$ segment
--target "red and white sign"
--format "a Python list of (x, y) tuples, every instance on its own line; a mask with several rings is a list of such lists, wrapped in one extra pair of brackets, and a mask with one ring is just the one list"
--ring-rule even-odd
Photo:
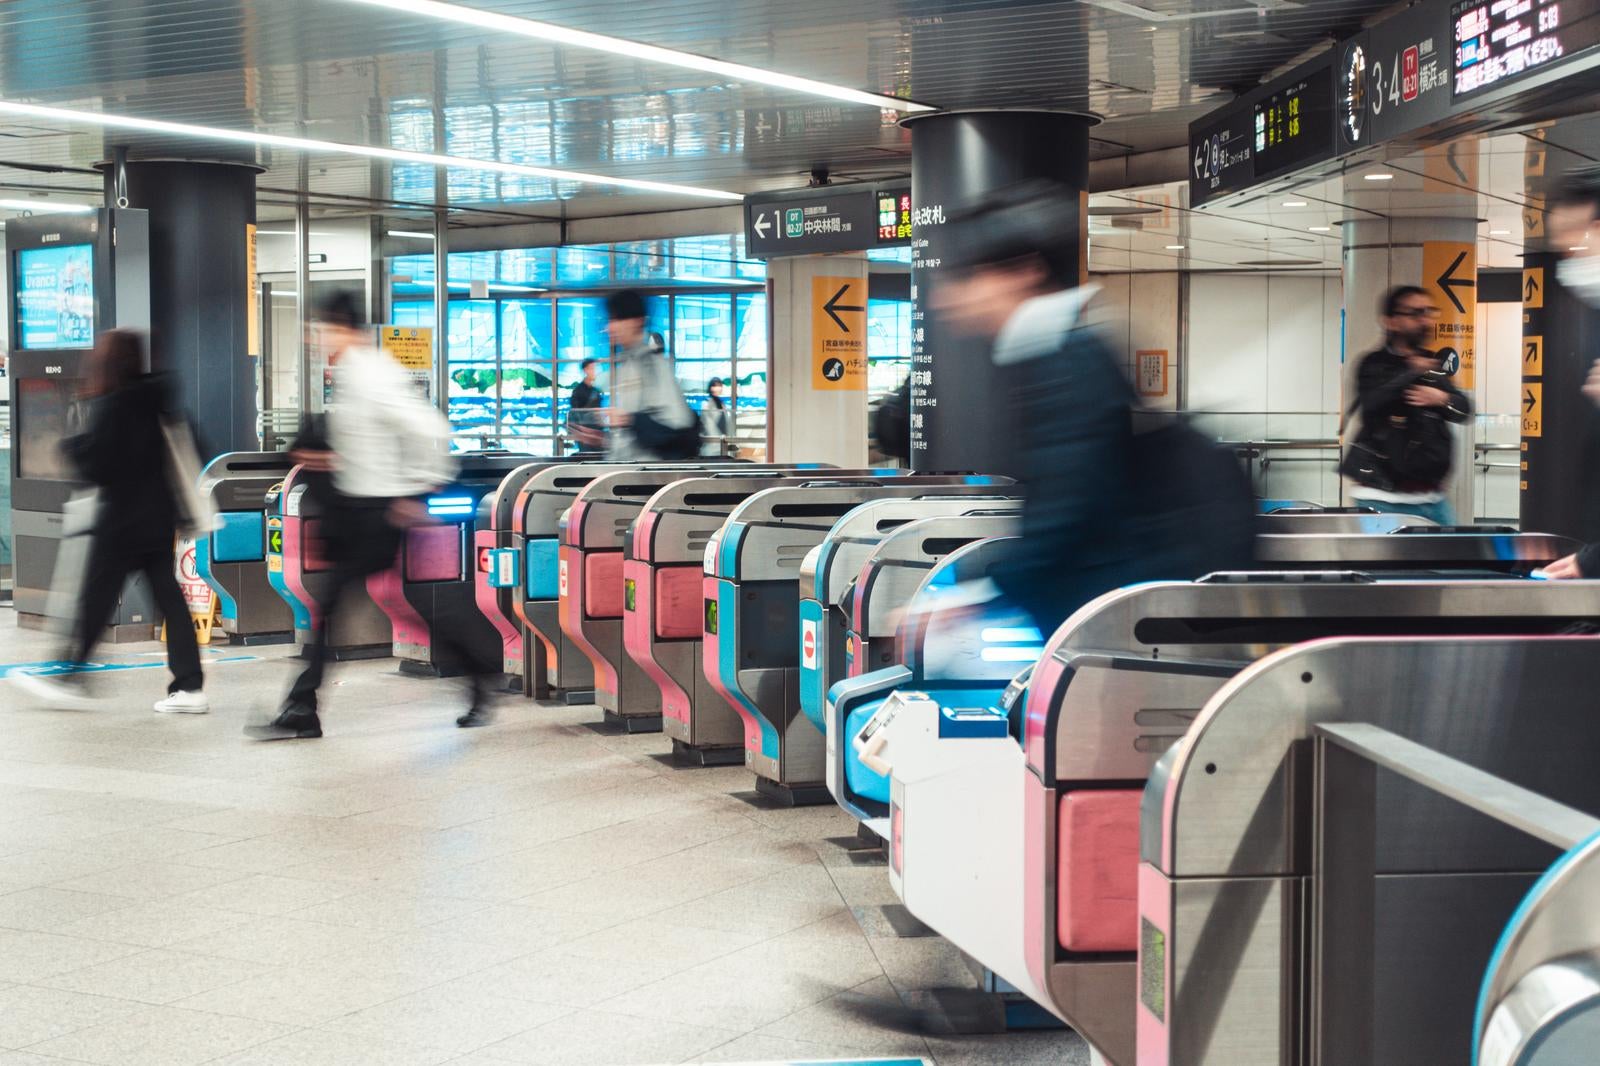
[(193, 617), (210, 619), (212, 613), (216, 594), (198, 573), (195, 540), (185, 538), (178, 541), (176, 576), (190, 613)]
[(569, 565), (567, 559), (563, 558), (559, 560), (559, 569), (558, 590), (560, 597), (567, 597), (569, 594)]
[(1401, 93), (1403, 100), (1408, 102), (1416, 99), (1420, 92), (1420, 57), (1419, 48), (1415, 45), (1405, 49), (1402, 55), (1401, 68)]
[(802, 667), (806, 669), (815, 669), (817, 661), (817, 626), (814, 620), (802, 620)]

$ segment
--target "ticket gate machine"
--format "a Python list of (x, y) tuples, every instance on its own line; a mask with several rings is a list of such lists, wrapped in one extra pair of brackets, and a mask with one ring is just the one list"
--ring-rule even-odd
[[(388, 616), (393, 630), (393, 646), (402, 672), (422, 676), (448, 676), (464, 671), (453, 652), (470, 655), (482, 664), (498, 670), (504, 652), (501, 634), (478, 608), (476, 587), (480, 568), (488, 564), (474, 549), (475, 525), (483, 498), (493, 493), (506, 476), (526, 462), (524, 455), (496, 452), (457, 455), (459, 466), (454, 482), (425, 499), (432, 523), (408, 529), (403, 537), (396, 566), (368, 581), (372, 596)], [(435, 640), (435, 631), (448, 631), (449, 641)]]
[(799, 570), (807, 552), (825, 537), (839, 517), (872, 498), (923, 496), (938, 489), (959, 487), (976, 495), (992, 495), (1012, 479), (985, 475), (912, 475), (891, 479), (845, 479), (765, 490), (739, 505), (707, 546), (705, 574), (705, 638), (703, 649), (706, 677), (737, 711), (744, 723), (745, 762), (757, 775), (758, 791), (789, 804), (826, 802), (822, 733), (799, 711)]
[(520, 583), (517, 564), (518, 556), (513, 546), (513, 517), (521, 490), (536, 473), (554, 463), (544, 461), (522, 464), (506, 475), (494, 491), (484, 496), (480, 504), (473, 540), (475, 565), (479, 575), (474, 587), (478, 609), (499, 634), (501, 643), (501, 671), (515, 683), (522, 679), (524, 654), (522, 624), (514, 608)]
[[(269, 578), (272, 564), (271, 544), (275, 527), (271, 523), (273, 504), (281, 524), (281, 593), (289, 603), (294, 614), (296, 643), (302, 646), (311, 639), (314, 626), (331, 591), (331, 568), (320, 539), (322, 506), (309, 490), (304, 469), (296, 465), (285, 478), (280, 489), (268, 495)], [(379, 574), (362, 587), (349, 588), (329, 639), (328, 654), (336, 659), (388, 657), (392, 653), (393, 633), (390, 622), (369, 591)], [(280, 588), (279, 581), (272, 581), (274, 588)]]
[[(559, 599), (561, 625), (567, 636), (590, 660), (594, 673), (594, 697), (607, 722), (624, 727), (628, 732), (656, 732), (662, 729), (661, 689), (645, 668), (624, 650), (623, 631), (630, 601), (637, 602), (637, 584), (630, 586), (625, 573), (627, 548), (634, 523), (657, 492), (698, 472), (675, 467), (654, 467), (601, 475), (580, 491), (561, 523), (560, 567), (565, 579)], [(740, 484), (764, 479), (768, 485), (798, 471), (795, 467), (743, 464), (735, 471)], [(754, 488), (742, 492), (747, 498)]]
[[(1020, 511), (993, 508), (977, 514), (923, 519), (890, 533), (865, 561), (849, 595), (850, 617), (847, 644), (851, 650), (846, 674), (856, 676), (894, 663), (896, 630), (908, 604), (941, 559), (973, 542), (994, 538), (1013, 538), (1019, 534)], [(1029, 636), (1028, 647), (1035, 641), (1042, 642), (1042, 636)], [(1015, 650), (1003, 658), (1022, 654)], [(991, 659), (999, 654), (990, 647)]]
[(773, 478), (733, 471), (679, 481), (664, 487), (649, 500), (634, 523), (625, 560), (624, 643), (628, 655), (653, 679), (661, 694), (662, 727), (672, 740), (675, 758), (694, 765), (743, 763), (743, 722), (706, 676), (703, 649), (704, 624), (702, 587), (707, 544), (734, 508), (755, 493), (774, 486)]
[[(1118, 986), (1134, 1001), (1140, 1066), (1272, 1066), (1354, 1062), (1409, 1066), (1472, 1062), (1482, 974), (1503, 972), (1494, 942), (1508, 920), (1518, 927), (1530, 917), (1518, 905), (1546, 873), (1571, 835), (1535, 833), (1551, 812), (1559, 823), (1591, 829), (1600, 810), (1600, 777), (1593, 772), (1600, 725), (1590, 703), (1600, 681), (1600, 643), (1590, 638), (1385, 637), (1313, 641), (1265, 657), (1205, 701), (1183, 741), (1162, 758), (1144, 792), (1138, 875), (1137, 955)], [(1594, 986), (1581, 958), (1544, 973), (1564, 983), (1533, 982), (1500, 1019), (1583, 1044), (1581, 1061), (1594, 1061), (1593, 1029), (1579, 1024), (1564, 1034), (1560, 1009), (1592, 1002)], [(1592, 935), (1595, 901), (1591, 894), (1574, 929), (1543, 925), (1543, 934)], [(1516, 1031), (1499, 1031), (1509, 1044), (1489, 1043), (1487, 1063), (1515, 1048)], [(1523, 1066), (1558, 1048), (1547, 1043), (1516, 1060)], [(1553, 584), (1530, 590), (1552, 600), (1569, 592)], [(1542, 936), (1518, 943), (1538, 953), (1552, 944)], [(1510, 594), (1509, 589), (1482, 588), (1486, 600)]]
[(219, 528), (196, 542), (196, 571), (216, 594), (222, 628), (232, 641), (246, 645), (293, 642), (295, 629), (292, 609), (269, 581), (269, 546), (281, 570), (281, 521), (269, 530), (265, 495), (287, 475), (294, 465), (284, 452), (229, 452), (214, 459), (202, 471), (198, 489), (209, 499), (218, 514)]
[[(1539, 806), (1539, 825), (1524, 829), (1557, 846), (1572, 845), (1528, 892), (1501, 935), (1480, 987), (1474, 1030), (1474, 1061), (1482, 1066), (1581, 1066), (1594, 1060), (1596, 1013), (1600, 1006), (1600, 938), (1595, 927), (1600, 916), (1600, 824), (1591, 816), (1577, 817), (1569, 809), (1547, 801)], [(1520, 812), (1525, 797), (1510, 797)]]
[(866, 503), (840, 518), (824, 540), (810, 551), (801, 565), (799, 618), (801, 627), (800, 692), (802, 711), (822, 730), (827, 688), (847, 674), (847, 663), (854, 649), (848, 641), (853, 590), (865, 562), (887, 535), (909, 523), (927, 517), (965, 514), (987, 508), (1000, 509), (1018, 506), (1017, 497), (997, 496), (985, 498), (928, 496), (923, 498), (878, 500)]
[(588, 703), (593, 697), (593, 670), (589, 659), (562, 628), (559, 603), (563, 582), (560, 569), (561, 519), (578, 495), (594, 478), (621, 471), (672, 467), (688, 474), (721, 469), (755, 469), (754, 464), (727, 462), (665, 464), (641, 463), (573, 462), (566, 460), (540, 467), (519, 490), (513, 506), (511, 548), (516, 557), (510, 564), (519, 576), (514, 608), (525, 628), (523, 677), (525, 695), (542, 699), (558, 693), (570, 703)]
[[(1153, 583), (1109, 593), (1079, 611), (1058, 631), (1031, 677), (1024, 716), (1010, 722), (992, 717), (989, 737), (947, 729), (952, 701), (906, 689), (890, 697), (865, 731), (882, 735), (879, 755), (891, 771), (892, 882), (915, 914), (1084, 1034), (1113, 1064), (1132, 1063), (1136, 863), (1140, 788), (1157, 756), (1182, 737), (1196, 710), (1262, 653), (1294, 642), (1353, 632), (1393, 636), (1444, 629), (1456, 634), (1553, 633), (1600, 618), (1600, 609), (1576, 587), (1515, 580), (1378, 581), (1367, 575), (1259, 574), (1253, 580)], [(958, 812), (952, 796), (988, 796), (982, 817)], [(1014, 896), (1024, 904), (1002, 919), (983, 904)], [(995, 919), (982, 929), (968, 916), (987, 913)], [(1022, 827), (1015, 840), (999, 840), (1011, 825)], [(948, 885), (968, 886), (956, 904)]]
[(1363, 509), (1329, 511), (1323, 510), (1278, 510), (1258, 515), (1254, 523), (1258, 534), (1305, 534), (1350, 533), (1380, 534), (1407, 527), (1423, 527), (1438, 528), (1431, 520), (1419, 516), (1376, 512)]

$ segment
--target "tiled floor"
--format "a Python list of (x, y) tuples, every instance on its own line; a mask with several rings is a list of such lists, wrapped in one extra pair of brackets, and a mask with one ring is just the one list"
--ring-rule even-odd
[[(159, 717), (148, 710), (166, 680), (159, 667), (100, 675), (106, 705), (91, 712), (48, 712), (27, 705), (15, 685), (0, 681), (0, 1066), (94, 1063), (106, 1066), (266, 1066), (616, 1064), (922, 1056), (940, 1064), (1086, 1063), (1082, 1042), (1063, 1032), (961, 1037), (922, 1036), (908, 1003), (923, 989), (969, 982), (958, 955), (942, 940), (869, 937), (855, 910), (894, 902), (882, 866), (858, 866), (831, 838), (853, 832), (836, 809), (768, 810), (739, 799), (753, 784), (743, 769), (681, 770), (666, 764), (663, 737), (608, 735), (591, 728), (598, 711), (509, 701), (495, 728), (463, 732), (452, 725), (459, 697), (449, 683), (400, 678), (391, 662), (342, 665), (327, 693), (324, 740), (259, 745), (240, 738), (245, 719), (266, 714), (290, 676), (281, 650), (212, 650), (210, 717)], [(0, 610), (0, 665), (46, 660), (52, 643)], [(160, 663), (156, 646), (110, 649), (105, 661)]]

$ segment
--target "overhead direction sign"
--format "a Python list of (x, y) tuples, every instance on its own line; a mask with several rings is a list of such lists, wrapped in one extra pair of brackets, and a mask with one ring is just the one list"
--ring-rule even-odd
[(861, 251), (876, 247), (910, 244), (911, 208), (909, 184), (904, 182), (831, 186), (747, 198), (745, 206), (746, 255), (758, 258)]
[(1448, 363), (1454, 358), (1457, 368), (1454, 372), (1460, 387), (1470, 389), (1475, 386), (1476, 269), (1475, 245), (1470, 242), (1426, 241), (1423, 245), (1423, 279), (1441, 313), (1435, 327), (1434, 346), (1438, 355)]

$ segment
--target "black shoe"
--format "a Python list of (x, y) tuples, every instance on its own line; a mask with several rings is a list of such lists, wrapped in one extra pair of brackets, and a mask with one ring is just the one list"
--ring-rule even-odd
[(473, 728), (491, 725), (495, 718), (495, 711), (489, 706), (478, 704), (456, 719), (456, 725), (461, 728)]
[(310, 739), (319, 738), (323, 735), (320, 721), (315, 711), (300, 704), (286, 704), (277, 717), (269, 724), (248, 726), (244, 731), (246, 736), (256, 740), (265, 741), (287, 739)]

